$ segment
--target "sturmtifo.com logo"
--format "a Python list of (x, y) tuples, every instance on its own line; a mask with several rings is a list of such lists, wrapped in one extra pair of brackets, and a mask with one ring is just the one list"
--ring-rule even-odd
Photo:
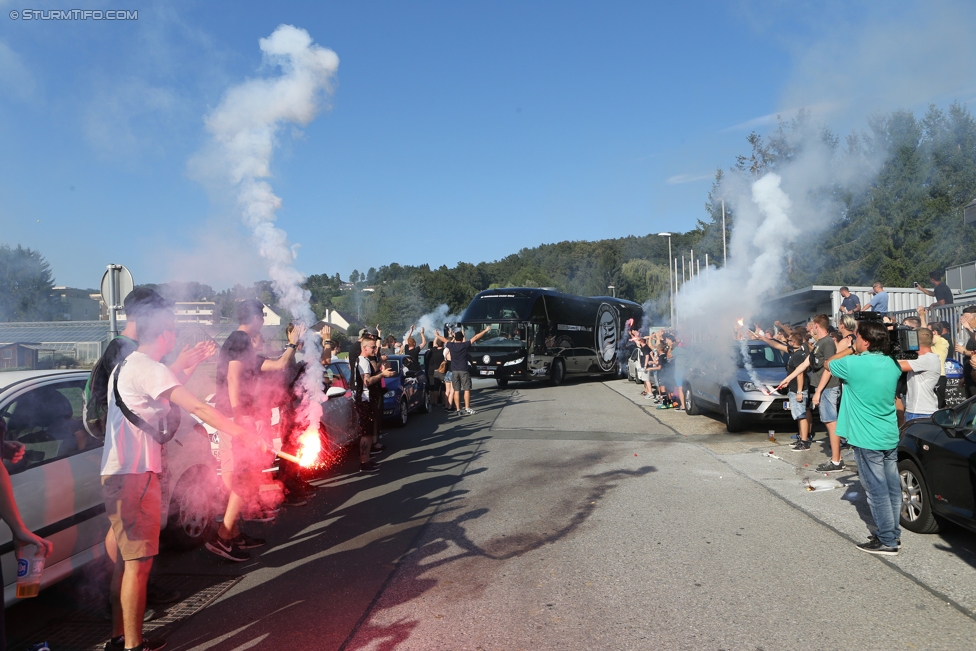
[(55, 10), (23, 9), (9, 11), (8, 16), (12, 20), (30, 21), (34, 20), (47, 21), (84, 21), (88, 20), (103, 21), (133, 21), (138, 20), (138, 10), (91, 10), (77, 9)]

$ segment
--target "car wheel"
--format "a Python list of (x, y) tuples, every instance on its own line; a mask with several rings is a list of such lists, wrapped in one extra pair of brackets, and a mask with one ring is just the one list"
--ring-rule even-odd
[(170, 500), (169, 517), (166, 532), (170, 544), (179, 549), (185, 550), (197, 547), (207, 540), (216, 524), (216, 517), (214, 496), (222, 492), (215, 471), (207, 466), (195, 466), (184, 473), (177, 483)]
[(742, 418), (737, 408), (734, 397), (731, 393), (726, 393), (722, 400), (727, 432), (732, 433), (736, 433), (741, 432), (743, 427)]
[(430, 400), (429, 391), (425, 390), (423, 394), (423, 399), (420, 406), (419, 411), (421, 413), (429, 413), (430, 409)]
[(931, 508), (931, 497), (924, 479), (916, 464), (907, 459), (898, 462), (898, 466), (903, 500), (900, 518), (901, 526), (916, 533), (935, 533), (940, 528)]
[(561, 359), (555, 359), (550, 372), (550, 381), (553, 386), (559, 386), (565, 380), (565, 362)]
[(409, 418), (408, 406), (405, 398), (402, 398), (400, 404), (400, 418), (398, 424), (401, 427), (405, 427), (407, 423)]
[(689, 415), (696, 416), (701, 414), (701, 411), (696, 403), (690, 388), (690, 385), (684, 385), (683, 392), (685, 401), (686, 413)]
[(509, 382), (508, 378), (505, 378), (499, 377), (497, 378), (496, 379), (496, 383), (499, 388), (503, 388), (507, 387)]

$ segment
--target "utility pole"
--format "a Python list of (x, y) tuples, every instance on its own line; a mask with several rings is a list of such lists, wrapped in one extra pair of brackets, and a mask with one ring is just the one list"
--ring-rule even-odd
[(722, 211), (723, 243), (723, 267), (727, 266), (727, 259), (726, 236), (726, 220), (724, 198), (721, 201)]

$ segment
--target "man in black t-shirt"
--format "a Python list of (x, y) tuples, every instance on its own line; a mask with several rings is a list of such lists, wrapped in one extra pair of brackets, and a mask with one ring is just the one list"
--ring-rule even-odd
[[(260, 334), (264, 321), (264, 305), (254, 298), (240, 302), (237, 308), (239, 327), (227, 339), (222, 346), (217, 360), (215, 406), (218, 411), (249, 431), (256, 430), (256, 409), (257, 379), (265, 360), (258, 357), (251, 340)], [(208, 550), (226, 559), (238, 562), (246, 561), (251, 557), (245, 550), (266, 544), (264, 540), (251, 537), (240, 531), (238, 524), (247, 496), (256, 489), (262, 468), (259, 455), (245, 447), (238, 437), (229, 437), (219, 433), (219, 446), (222, 478), (230, 493), (222, 522), (205, 545)], [(282, 365), (288, 364), (294, 357), (298, 345), (290, 341), (280, 361)]]
[[(806, 374), (802, 372), (788, 382), (788, 397), (791, 414), (798, 425), (799, 440), (791, 447), (792, 451), (802, 452), (810, 450), (811, 444), (809, 439), (810, 423), (807, 419), (807, 400), (808, 394)], [(810, 352), (806, 345), (805, 336), (799, 332), (790, 335), (787, 346), (788, 346), (789, 356), (786, 367), (786, 371), (789, 377), (808, 357)]]
[(927, 289), (916, 282), (914, 286), (927, 295), (933, 296), (937, 301), (928, 307), (930, 309), (944, 305), (949, 305), (954, 303), (954, 299), (952, 291), (949, 287), (942, 282), (942, 273), (940, 269), (930, 272), (929, 277), (933, 286), (932, 290)]
[[(433, 341), (429, 342), (429, 350), (426, 361), (426, 370), (429, 390), (432, 392), (432, 403), (436, 405), (441, 405), (441, 391), (444, 379), (444, 375), (438, 371), (439, 366), (444, 360), (444, 353), (443, 340), (436, 339)], [(443, 406), (446, 410), (448, 406), (444, 404)]]
[[(454, 399), (455, 413), (462, 415), (471, 415), (475, 413), (470, 407), (471, 378), (468, 368), (470, 346), (491, 331), (489, 326), (484, 330), (474, 335), (469, 342), (465, 339), (464, 328), (458, 328), (454, 335), (454, 341), (445, 341), (445, 347), (450, 351), (451, 357), (450, 369), (452, 374), (452, 383), (454, 391)], [(463, 390), (465, 408), (463, 413), (460, 408), (460, 394)]]

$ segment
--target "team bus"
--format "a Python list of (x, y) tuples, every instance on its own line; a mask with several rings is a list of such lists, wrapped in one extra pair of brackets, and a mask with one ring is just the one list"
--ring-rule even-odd
[(629, 319), (638, 327), (643, 314), (640, 304), (612, 297), (579, 297), (541, 288), (506, 288), (483, 291), (476, 296), (456, 324), (447, 324), (445, 330), (449, 332), (458, 327), (463, 328), (468, 339), (486, 329), (490, 331), (470, 348), (469, 367), (472, 377), (494, 378), (499, 386), (505, 386), (511, 380), (548, 380), (557, 386), (568, 376), (620, 374), (626, 359), (625, 345), (629, 337), (624, 330)]

